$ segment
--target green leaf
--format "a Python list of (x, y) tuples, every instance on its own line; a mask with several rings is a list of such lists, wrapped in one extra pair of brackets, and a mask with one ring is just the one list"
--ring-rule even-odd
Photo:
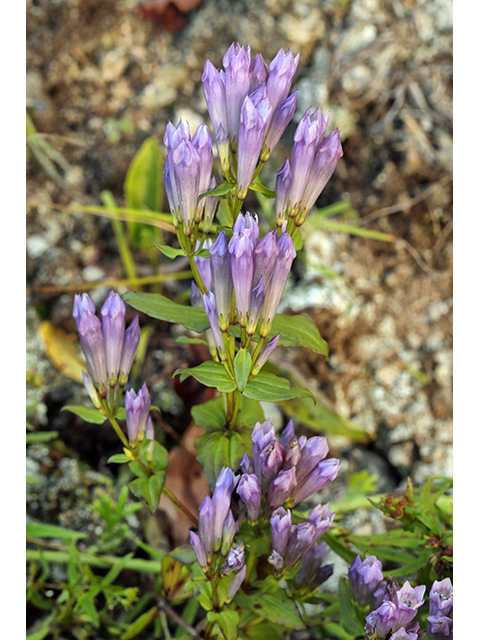
[(192, 376), (201, 383), (209, 387), (214, 387), (223, 393), (228, 393), (234, 391), (237, 387), (236, 383), (230, 376), (223, 365), (214, 361), (206, 361), (196, 367), (191, 368), (179, 369), (173, 375), (180, 375), (180, 382), (189, 376)]
[(244, 395), (255, 400), (269, 402), (278, 402), (300, 397), (308, 397), (316, 401), (313, 395), (308, 389), (296, 389), (292, 387), (287, 379), (271, 373), (260, 371), (257, 375), (250, 380), (247, 384), (244, 391)]
[(316, 353), (326, 356), (328, 360), (328, 346), (325, 340), (321, 336), (319, 331), (315, 324), (306, 316), (302, 315), (287, 315), (277, 314), (274, 320), (270, 331), (269, 336), (273, 336), (280, 333), (279, 346), (296, 347), (300, 346), (305, 347)]
[(271, 190), (266, 187), (262, 184), (260, 182), (256, 181), (251, 183), (249, 188), (253, 191), (261, 193), (261, 194), (267, 198), (275, 198), (276, 194), (275, 190)]
[(225, 608), (220, 612), (210, 611), (207, 614), (207, 619), (211, 622), (216, 622), (219, 626), (225, 639), (226, 640), (236, 640), (238, 632), (238, 626), (240, 617), (238, 612)]
[(242, 608), (253, 610), (259, 616), (265, 618), (278, 625), (291, 629), (304, 629), (305, 625), (299, 616), (295, 603), (289, 598), (281, 588), (274, 594), (259, 594), (253, 593), (249, 594), (239, 591), (236, 596), (234, 602)]
[(243, 395), (242, 396), (239, 414), (237, 420), (237, 424), (239, 427), (243, 426), (247, 427), (251, 432), (257, 422), (263, 422), (265, 419), (264, 412), (258, 400), (254, 400)]
[(234, 360), (234, 369), (237, 386), (240, 392), (243, 392), (247, 383), (249, 376), (251, 368), (251, 356), (247, 349), (240, 349), (237, 353)]
[(168, 258), (173, 260), (175, 258), (181, 256), (185, 256), (185, 252), (181, 249), (172, 247), (168, 245), (154, 245), (160, 252)]
[(37, 631), (27, 636), (25, 640), (42, 640), (51, 632), (50, 625), (58, 614), (58, 610), (54, 610), (47, 618), (43, 620), (43, 624), (41, 628)]
[(126, 632), (122, 635), (120, 640), (131, 640), (137, 636), (153, 621), (156, 616), (158, 612), (158, 606), (156, 605), (149, 610), (140, 616), (130, 625)]
[(67, 410), (77, 415), (83, 419), (87, 422), (95, 424), (102, 424), (107, 419), (98, 409), (91, 407), (78, 406), (70, 405), (62, 407), (62, 411)]
[[(161, 197), (162, 181), (161, 177), (162, 167), (160, 149), (156, 138), (150, 136), (142, 145), (129, 166), (124, 186), (125, 198), (128, 208), (140, 210), (159, 211), (161, 204)], [(134, 246), (140, 247), (143, 234), (151, 239), (153, 235), (152, 227), (136, 222), (128, 222), (127, 226)]]
[(248, 440), (251, 446), (250, 431), (243, 427), (242, 429), (228, 433), (221, 431), (216, 431), (208, 432), (196, 439), (195, 444), (197, 455), (197, 459), (203, 467), (204, 473), (211, 488), (215, 487), (215, 482), (223, 466), (231, 467), (234, 471), (238, 469), (240, 461), (245, 451), (248, 451)]
[[(152, 460), (150, 465), (153, 471), (157, 473), (167, 469), (169, 462), (168, 452), (166, 448), (156, 441), (152, 441), (154, 442), (153, 449)], [(152, 443), (150, 442), (148, 446)]]
[(200, 333), (210, 327), (209, 322), (205, 313), (202, 309), (194, 307), (189, 307), (175, 302), (160, 294), (133, 292), (127, 292), (121, 296), (125, 302), (137, 310), (146, 313), (148, 316), (165, 321), (178, 323), (189, 329)]
[(86, 534), (80, 532), (54, 525), (39, 523), (30, 523), (26, 525), (26, 537), (49, 538), (56, 538), (67, 541), (86, 538)]
[(38, 432), (30, 433), (26, 434), (26, 443), (28, 444), (36, 442), (48, 442), (58, 437), (58, 431), (49, 431), (47, 432)]
[(165, 483), (165, 473), (162, 473), (151, 476), (148, 481), (148, 495), (147, 502), (149, 506), (151, 513), (155, 513), (158, 508), (161, 494)]
[(186, 336), (178, 336), (175, 340), (176, 343), (181, 344), (193, 344), (200, 345), (198, 344), (207, 345), (208, 347), (208, 342), (205, 340), (201, 338), (193, 338)]
[(342, 232), (357, 236), (388, 242), (393, 242), (397, 239), (393, 234), (389, 234), (361, 227), (327, 219), (319, 218), (316, 223), (316, 227), (324, 228), (329, 230)]
[(340, 577), (339, 582), (340, 614), (340, 623), (346, 632), (354, 636), (359, 636), (363, 637), (364, 633), (364, 627), (358, 618), (356, 610), (352, 599), (351, 592), (346, 580)]
[(208, 432), (222, 430), (226, 424), (226, 414), (225, 401), (223, 396), (218, 396), (202, 404), (194, 406), (191, 411), (195, 426)]
[(106, 463), (115, 463), (120, 464), (128, 462), (131, 462), (131, 458), (124, 454), (115, 454), (111, 456), (110, 456)]
[(210, 196), (220, 196), (224, 195), (228, 193), (236, 186), (227, 182), (224, 182), (212, 189), (199, 195), (197, 199), (197, 203), (201, 201), (204, 198)]

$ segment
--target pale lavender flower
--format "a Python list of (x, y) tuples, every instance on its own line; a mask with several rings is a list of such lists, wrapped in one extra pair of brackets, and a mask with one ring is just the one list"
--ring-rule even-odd
[(117, 382), (120, 368), (125, 331), (125, 314), (126, 310), (124, 302), (116, 292), (111, 291), (107, 297), (101, 309), (103, 333), (105, 346), (107, 375), (108, 381), (111, 387), (115, 387)]
[(221, 330), (225, 332), (228, 328), (232, 304), (233, 288), (233, 283), (231, 273), (231, 255), (228, 249), (228, 240), (224, 231), (221, 231), (210, 249), (210, 260), (212, 280), (212, 289), (215, 296), (215, 300), (218, 317), (218, 322)]
[(286, 510), (282, 507), (278, 507), (273, 513), (270, 519), (272, 543), (272, 550), (276, 552), (280, 557), (284, 558), (292, 527), (290, 510)]
[(243, 474), (247, 474), (249, 475), (254, 473), (254, 468), (253, 461), (249, 455), (245, 452), (242, 457), (242, 458), (240, 462), (240, 470), (241, 470)]
[(314, 542), (317, 542), (321, 537), (329, 528), (333, 521), (335, 514), (331, 512), (330, 504), (328, 502), (325, 505), (319, 504), (310, 511), (307, 522), (313, 525), (315, 530), (314, 537)]
[(266, 517), (285, 502), (295, 487), (297, 482), (294, 468), (288, 468), (280, 471), (270, 484), (266, 497), (265, 510)]
[(261, 277), (252, 289), (249, 310), (247, 326), (246, 327), (247, 335), (253, 336), (262, 310), (265, 298), (265, 291), (263, 283), (263, 277)]
[[(371, 613), (377, 613), (375, 620), (374, 627), (377, 639), (384, 639), (391, 630), (397, 619), (398, 615), (398, 609), (394, 602), (384, 601), (376, 611)], [(371, 614), (365, 619), (368, 621)]]
[(155, 433), (152, 420), (150, 416), (149, 416), (146, 423), (145, 432), (145, 439), (153, 441), (149, 445), (147, 449), (147, 459), (151, 462), (153, 458), (154, 448)]
[(316, 529), (315, 525), (308, 521), (294, 526), (289, 537), (287, 547), (284, 558), (285, 560), (285, 567), (288, 569), (292, 568), (297, 562), (301, 560), (303, 556), (316, 540)]
[(429, 640), (453, 640), (453, 619), (440, 611), (439, 610), (436, 614), (427, 616), (427, 636)]
[(264, 423), (257, 422), (254, 428), (251, 436), (252, 442), (254, 471), (261, 486), (262, 468), (260, 457), (260, 455), (265, 448), (276, 440), (275, 433), (275, 429), (267, 419)]
[(399, 628), (404, 627), (412, 621), (416, 614), (419, 608), (424, 602), (424, 595), (426, 587), (423, 585), (412, 588), (409, 582), (407, 580), (399, 591), (397, 591), (397, 599), (396, 603), (398, 612), (397, 618), (393, 626), (393, 631), (397, 631)]
[[(289, 442), (295, 438), (295, 433), (292, 419), (290, 419), (285, 427), (282, 432), (280, 441), (282, 446), (285, 447)], [(298, 470), (297, 473), (298, 475)]]
[[(300, 446), (297, 439), (294, 437), (285, 444), (282, 444), (283, 448), (283, 457), (284, 455), (283, 469), (287, 469), (293, 467), (297, 470), (297, 466), (300, 460), (302, 453)], [(298, 480), (298, 474), (297, 476), (297, 482)]]
[(124, 387), (128, 379), (128, 378), (139, 342), (141, 333), (139, 325), (139, 319), (136, 315), (125, 332), (120, 368), (120, 373), (118, 381), (120, 387)]
[(221, 570), (221, 575), (227, 575), (234, 571), (238, 571), (243, 567), (245, 563), (244, 554), (244, 544), (242, 540), (229, 551)]
[[(219, 200), (219, 196), (207, 196), (204, 198), (205, 204), (203, 214), (203, 230), (206, 234), (210, 230), (217, 208)], [(213, 190), (217, 185), (216, 180), (213, 175), (207, 189), (209, 191)], [(207, 239), (210, 244), (211, 246), (211, 240)]]
[(453, 587), (450, 578), (446, 578), (441, 581), (434, 581), (429, 596), (430, 603), (429, 606), (429, 611), (430, 615), (434, 615), (439, 611), (447, 616), (451, 614), (453, 607)]
[(295, 588), (300, 589), (301, 588), (316, 589), (332, 575), (333, 571), (333, 564), (324, 565), (325, 560), (329, 552), (329, 549), (325, 542), (311, 545), (305, 554), (301, 562), (300, 567), (294, 578)]
[(235, 151), (239, 135), (241, 109), (244, 101), (247, 96), (250, 89), (250, 46), (245, 49), (237, 43), (233, 43), (223, 58), (225, 94), (225, 98), (227, 121), (227, 134)]
[(107, 378), (105, 345), (102, 327), (102, 323), (95, 314), (95, 307), (88, 294), (75, 294), (73, 313), (76, 323), (80, 339), (81, 346), (86, 360), (88, 371), (93, 382), (102, 397), (106, 397), (107, 389)]
[(237, 488), (237, 492), (245, 505), (247, 510), (247, 519), (251, 524), (255, 524), (258, 520), (260, 511), (261, 497), (261, 489), (256, 475), (244, 473), (241, 477)]
[(246, 573), (246, 565), (243, 565), (234, 576), (229, 585), (227, 591), (227, 595), (226, 604), (232, 601), (239, 589), (241, 585), (245, 579)]
[(282, 447), (275, 439), (271, 444), (267, 445), (260, 453), (259, 458), (260, 473), (256, 474), (262, 489), (262, 495), (266, 494), (271, 483), (281, 469), (283, 461)]
[(329, 484), (337, 477), (339, 469), (340, 463), (338, 459), (333, 458), (320, 462), (317, 466), (304, 481), (298, 483), (291, 496), (291, 506), (296, 505), (323, 488)]
[(245, 231), (238, 233), (234, 233), (229, 243), (228, 248), (231, 255), (231, 271), (234, 291), (235, 293), (235, 304), (240, 324), (242, 327), (246, 327), (252, 290), (254, 264), (253, 263), (253, 253), (254, 247), (249, 237)]
[(281, 334), (277, 334), (274, 338), (267, 343), (262, 346), (259, 353), (257, 360), (252, 370), (252, 376), (256, 376), (261, 369), (268, 360), (273, 352), (277, 346), (280, 335)]
[(324, 436), (314, 436), (306, 440), (305, 446), (303, 447), (300, 460), (297, 466), (297, 476), (298, 482), (301, 482), (310, 475), (310, 474), (326, 456), (329, 450), (327, 440)]
[(288, 210), (290, 193), (292, 182), (292, 174), (289, 160), (287, 159), (277, 175), (276, 182), (276, 194), (275, 207), (277, 227), (281, 228), (285, 220)]
[(221, 358), (223, 361), (226, 357), (222, 331), (221, 330), (218, 319), (218, 312), (216, 304), (216, 299), (214, 294), (211, 292), (208, 295), (203, 293), (202, 299), (203, 303), (203, 307), (209, 321), (212, 334), (215, 344), (219, 352)]
[(205, 549), (207, 556), (211, 556), (214, 549), (215, 541), (215, 529), (216, 509), (210, 496), (206, 496), (200, 505), (198, 523), (199, 535)]
[(221, 546), (223, 531), (223, 525), (230, 509), (231, 496), (235, 485), (235, 480), (233, 472), (229, 467), (223, 467), (216, 481), (215, 489), (212, 497), (212, 501), (215, 507), (214, 542), (214, 551), (218, 550)]
[(269, 75), (269, 71), (267, 66), (261, 54), (259, 53), (254, 56), (254, 57), (250, 65), (250, 81), (249, 94), (253, 93), (259, 86), (266, 83)]
[(266, 290), (269, 285), (275, 266), (279, 251), (276, 238), (276, 230), (273, 230), (265, 235), (256, 245), (254, 251), (254, 271), (253, 282), (255, 286), (262, 277), (264, 290)]
[(266, 85), (268, 93), (272, 106), (275, 111), (279, 106), (287, 97), (291, 87), (293, 77), (298, 66), (299, 58), (299, 53), (294, 57), (292, 51), (281, 48), (269, 66), (269, 73)]
[(207, 565), (207, 558), (205, 550), (203, 545), (200, 539), (197, 534), (190, 530), (189, 535), (189, 541), (192, 546), (196, 556), (198, 562), (202, 569), (206, 569)]
[(348, 575), (349, 583), (353, 598), (357, 601), (360, 606), (366, 606), (370, 601), (373, 594), (383, 579), (382, 566), (381, 562), (373, 555), (369, 556), (362, 562), (358, 554), (349, 570)]
[(145, 431), (150, 410), (150, 395), (145, 382), (138, 393), (131, 389), (126, 392), (125, 401), (127, 431), (130, 444), (133, 446), (142, 441), (145, 435)]
[(268, 159), (272, 151), (279, 141), (293, 117), (295, 111), (296, 101), (296, 91), (292, 95), (285, 99), (273, 113), (266, 129), (265, 138), (260, 158), (263, 163)]
[[(197, 196), (209, 190), (212, 178), (213, 158), (212, 145), (213, 147), (213, 140), (207, 126), (203, 122), (196, 130), (192, 138), (192, 144), (198, 152), (199, 158), (198, 187), (198, 192)], [(204, 208), (206, 204), (206, 198), (202, 198), (196, 208), (195, 222), (198, 223), (201, 221)]]
[(209, 60), (206, 60), (202, 77), (203, 90), (215, 136), (216, 138), (220, 125), (226, 133), (227, 128), (227, 118), (225, 94), (225, 85), (220, 73)]
[(390, 640), (417, 640), (419, 635), (415, 632), (410, 632), (406, 630), (406, 629), (402, 627), (391, 635)]
[(236, 523), (232, 513), (231, 509), (230, 509), (226, 518), (223, 525), (222, 538), (221, 555), (227, 555), (232, 545), (233, 541), (236, 531)]

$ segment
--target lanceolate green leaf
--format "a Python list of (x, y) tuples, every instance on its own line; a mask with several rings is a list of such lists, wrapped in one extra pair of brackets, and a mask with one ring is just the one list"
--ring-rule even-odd
[(199, 405), (193, 407), (191, 412), (195, 426), (206, 431), (216, 431), (221, 430), (225, 427), (226, 421), (226, 416), (225, 401), (223, 396), (219, 396)]
[(287, 379), (278, 376), (274, 374), (262, 371), (249, 381), (246, 386), (244, 391), (244, 395), (255, 400), (269, 402), (276, 402), (301, 397), (309, 397), (315, 402), (313, 394), (308, 389), (297, 389), (292, 387)]
[(41, 523), (30, 523), (26, 525), (26, 537), (47, 538), (52, 538), (64, 540), (72, 540), (85, 538), (87, 535), (81, 532), (68, 529), (56, 525), (52, 525)]
[(294, 602), (285, 593), (281, 588), (274, 594), (247, 594), (243, 592), (238, 592), (235, 601), (241, 608), (250, 609), (254, 610), (257, 615), (267, 619), (281, 626), (291, 629), (304, 629), (306, 624), (301, 620)]
[(186, 254), (185, 253), (182, 249), (169, 246), (170, 245), (154, 245), (157, 249), (163, 253), (167, 258), (172, 259), (173, 259), (179, 256), (183, 256)]
[(213, 189), (203, 193), (198, 196), (197, 201), (198, 203), (204, 198), (208, 196), (220, 196), (224, 195), (228, 193), (232, 190), (235, 185), (225, 182), (217, 186)]
[(229, 375), (225, 369), (220, 363), (213, 361), (206, 361), (196, 367), (191, 368), (179, 369), (173, 375), (180, 375), (180, 382), (189, 376), (193, 376), (198, 381), (207, 386), (217, 388), (220, 392), (227, 393), (236, 390), (236, 383)]
[(62, 408), (62, 410), (67, 410), (77, 415), (83, 419), (87, 422), (95, 424), (101, 424), (106, 421), (106, 417), (102, 414), (96, 408), (90, 407), (67, 405)]
[(146, 313), (148, 316), (165, 321), (178, 323), (193, 331), (202, 332), (210, 326), (205, 312), (199, 308), (186, 306), (175, 302), (159, 294), (149, 293), (126, 292), (122, 297), (125, 302), (139, 311)]
[(235, 376), (238, 388), (240, 392), (243, 392), (247, 383), (251, 367), (251, 357), (249, 352), (245, 349), (240, 349), (236, 355), (234, 361), (234, 366)]
[(307, 317), (303, 315), (287, 315), (277, 314), (273, 322), (269, 337), (272, 337), (280, 332), (279, 346), (293, 347), (300, 346), (305, 347), (316, 353), (326, 356), (328, 359), (328, 346), (325, 340), (321, 336), (319, 331), (315, 324)]
[(197, 454), (197, 458), (203, 468), (204, 473), (211, 488), (214, 488), (216, 479), (220, 473), (223, 466), (228, 466), (237, 471), (242, 455), (246, 452), (251, 454), (251, 429), (244, 427), (229, 433), (221, 431), (214, 431), (208, 432), (196, 439), (195, 443)]

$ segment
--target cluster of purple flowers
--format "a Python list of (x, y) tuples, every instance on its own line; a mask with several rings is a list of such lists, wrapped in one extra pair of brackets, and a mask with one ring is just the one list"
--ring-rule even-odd
[[(197, 286), (192, 283), (192, 303), (199, 305), (201, 300), (209, 320), (214, 340), (221, 359), (226, 360), (226, 350), (223, 336), (231, 323), (237, 321), (249, 337), (253, 336), (260, 319), (260, 335), (265, 338), (270, 330), (296, 253), (290, 234), (282, 233), (278, 238), (276, 230), (269, 232), (259, 241), (259, 227), (256, 217), (247, 212), (238, 216), (233, 229), (233, 235), (229, 241), (225, 232), (221, 231), (214, 243), (206, 245), (210, 250), (210, 258), (195, 258), (198, 270), (209, 293), (201, 295)], [(257, 372), (276, 347), (279, 337), (278, 335), (263, 347), (257, 365)]]
[(198, 523), (198, 534), (190, 530), (190, 541), (198, 561), (206, 576), (211, 578), (217, 574), (223, 576), (235, 573), (228, 588), (227, 602), (231, 601), (245, 578), (246, 570), (244, 555), (244, 546), (242, 540), (234, 545), (234, 537), (238, 527), (230, 507), (232, 494), (237, 482), (231, 468), (223, 467), (217, 479), (215, 489), (212, 497), (206, 496), (200, 505)]
[[(348, 578), (353, 598), (362, 608), (370, 604), (371, 611), (366, 618), (365, 633), (367, 640), (383, 640), (388, 636), (390, 640), (416, 640), (423, 635), (419, 631), (420, 623), (413, 621), (419, 609), (424, 603), (425, 586), (421, 585), (413, 588), (407, 580), (401, 588), (391, 579), (383, 580), (382, 563), (374, 556), (368, 556), (363, 562), (358, 555), (350, 567)], [(450, 579), (446, 578), (440, 582), (435, 581), (430, 592), (430, 614), (428, 618), (427, 633), (429, 640), (453, 640), (453, 591)]]
[(98, 409), (102, 406), (102, 400), (106, 400), (108, 390), (114, 390), (117, 386), (122, 390), (127, 381), (140, 338), (140, 332), (138, 316), (135, 317), (125, 331), (125, 304), (119, 295), (111, 291), (101, 309), (102, 322), (96, 315), (95, 305), (86, 293), (75, 295), (73, 314), (77, 327), (83, 352), (86, 360), (88, 372), (83, 372), (84, 384), (93, 402)]

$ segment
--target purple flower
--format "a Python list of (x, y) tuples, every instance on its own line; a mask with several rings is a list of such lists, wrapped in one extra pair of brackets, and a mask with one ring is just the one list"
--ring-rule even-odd
[(253, 59), (250, 65), (250, 83), (249, 94), (253, 93), (259, 86), (266, 83), (269, 75), (269, 71), (267, 66), (261, 54), (256, 54)]
[(99, 395), (89, 375), (84, 371), (82, 371), (83, 382), (86, 389), (94, 405), (98, 409), (100, 409), (102, 405), (101, 404)]
[(273, 113), (266, 128), (265, 138), (260, 158), (263, 163), (268, 159), (272, 151), (278, 143), (286, 128), (292, 119), (294, 114), (296, 103), (296, 91), (292, 95), (285, 99)]
[(119, 295), (112, 290), (107, 297), (101, 309), (103, 333), (105, 346), (106, 358), (106, 365), (108, 382), (112, 388), (116, 386), (120, 368), (125, 331), (125, 304)]
[(203, 545), (200, 539), (197, 534), (190, 530), (189, 535), (190, 543), (192, 546), (195, 553), (197, 560), (203, 570), (207, 567), (207, 558), (205, 550)]
[(227, 597), (226, 602), (227, 604), (232, 601), (239, 589), (241, 585), (245, 579), (246, 573), (246, 565), (243, 565), (240, 569), (234, 576), (229, 585), (227, 591)]
[(120, 366), (119, 385), (121, 387), (125, 386), (130, 372), (141, 335), (138, 316), (135, 316), (126, 331), (124, 337), (122, 354)]
[(229, 243), (228, 248), (231, 255), (231, 269), (233, 284), (235, 295), (235, 304), (240, 324), (242, 327), (246, 327), (252, 290), (253, 274), (254, 267), (253, 260), (253, 253), (254, 247), (249, 237), (245, 231), (238, 233), (234, 233)]
[(260, 455), (265, 448), (276, 440), (275, 433), (275, 429), (267, 419), (264, 423), (257, 422), (253, 430), (251, 438), (252, 439), (253, 457), (253, 461), (254, 471), (261, 486), (262, 470)]
[[(199, 156), (198, 191), (198, 195), (209, 190), (212, 179), (213, 157), (212, 147), (213, 145), (213, 140), (207, 126), (203, 122), (197, 129), (192, 139), (192, 144), (197, 151)], [(195, 220), (198, 224), (201, 221), (204, 208), (206, 204), (206, 198), (202, 198), (197, 205)]]
[(215, 295), (215, 299), (220, 329), (225, 332), (228, 329), (232, 304), (233, 288), (233, 284), (231, 272), (231, 255), (228, 249), (228, 240), (224, 231), (221, 231), (210, 249), (210, 259), (212, 282), (212, 290)]
[(202, 77), (203, 90), (215, 136), (216, 136), (220, 126), (226, 131), (227, 129), (227, 117), (225, 95), (225, 87), (224, 82), (219, 72), (209, 60), (206, 60)]
[(407, 580), (399, 591), (397, 591), (397, 605), (398, 615), (393, 627), (393, 631), (397, 631), (399, 628), (404, 627), (412, 621), (416, 614), (419, 608), (424, 602), (424, 595), (426, 587), (423, 585), (412, 588)]
[(247, 325), (246, 327), (247, 335), (253, 336), (262, 310), (265, 298), (265, 291), (262, 278), (261, 276), (256, 285), (252, 289)]
[(105, 399), (107, 390), (107, 378), (105, 345), (102, 327), (102, 323), (95, 314), (95, 307), (88, 294), (75, 294), (73, 313), (76, 323), (80, 339), (81, 346), (86, 360), (88, 371), (92, 380), (100, 394)]
[(327, 440), (325, 437), (315, 436), (307, 440), (301, 454), (301, 458), (297, 467), (297, 478), (299, 482), (303, 482), (326, 456), (329, 450)]
[(231, 509), (230, 509), (226, 518), (223, 525), (222, 538), (221, 555), (227, 555), (232, 545), (233, 541), (236, 531), (236, 523), (232, 513)]
[(254, 251), (254, 270), (253, 283), (256, 285), (262, 277), (264, 290), (268, 287), (274, 271), (275, 265), (279, 252), (276, 237), (276, 230), (273, 230), (265, 235), (257, 244)]
[(430, 599), (429, 610), (430, 615), (434, 615), (439, 612), (449, 616), (453, 609), (453, 587), (450, 578), (446, 578), (441, 581), (434, 581), (430, 591), (429, 598)]
[(271, 513), (285, 502), (295, 487), (297, 482), (294, 467), (280, 471), (271, 483), (266, 496), (265, 513), (267, 517)]
[(391, 630), (397, 619), (398, 615), (398, 611), (397, 606), (392, 602), (386, 601), (376, 610), (377, 614), (375, 628), (378, 638), (385, 638), (390, 630)]
[(210, 496), (206, 496), (200, 505), (199, 510), (198, 526), (199, 530), (199, 535), (208, 557), (210, 557), (213, 551), (215, 543), (215, 529), (216, 509)]
[(351, 591), (353, 597), (358, 603), (362, 607), (366, 606), (370, 601), (373, 594), (382, 580), (383, 579), (382, 566), (381, 562), (373, 555), (368, 557), (362, 562), (358, 554), (349, 570), (348, 577)]
[(301, 560), (306, 551), (316, 542), (316, 529), (315, 525), (308, 521), (296, 525), (293, 527), (289, 537), (284, 559), (285, 559), (285, 567), (288, 569), (292, 568), (297, 562)]
[(333, 572), (333, 565), (324, 565), (325, 560), (329, 552), (329, 549), (325, 542), (312, 545), (305, 554), (301, 562), (300, 567), (294, 578), (294, 584), (296, 589), (307, 588), (311, 590), (317, 588), (331, 576)]
[(245, 563), (244, 556), (244, 544), (242, 540), (230, 550), (224, 563), (221, 570), (221, 575), (227, 575), (234, 571), (237, 571), (243, 567)]
[(338, 459), (333, 458), (320, 462), (317, 466), (304, 480), (298, 483), (291, 496), (291, 504), (292, 506), (301, 502), (326, 486), (336, 478), (338, 474), (340, 463)]
[[(204, 233), (208, 233), (211, 227), (215, 214), (219, 200), (219, 196), (208, 196), (204, 198), (205, 202), (204, 210), (203, 215), (203, 229)], [(216, 180), (213, 175), (207, 189), (209, 191), (213, 190), (217, 185)], [(207, 239), (210, 244), (211, 245), (210, 239)]]
[(436, 614), (427, 616), (427, 636), (429, 640), (453, 640), (453, 619), (440, 611), (439, 610)]
[(255, 524), (258, 520), (260, 511), (261, 497), (261, 489), (256, 475), (244, 473), (241, 477), (237, 488), (237, 492), (246, 506), (248, 520), (251, 524)]
[(267, 343), (262, 346), (259, 353), (257, 360), (252, 370), (252, 376), (256, 376), (261, 369), (268, 360), (273, 352), (277, 346), (280, 335), (281, 334), (277, 334), (274, 338)]
[[(281, 437), (281, 444), (283, 447), (287, 446), (290, 441), (294, 439), (295, 439), (295, 433), (292, 419), (290, 419), (282, 432)], [(297, 469), (297, 473), (298, 475), (298, 471)]]
[(255, 469), (256, 474), (262, 489), (262, 495), (266, 494), (271, 483), (281, 469), (283, 461), (282, 446), (275, 440), (260, 451), (259, 460), (260, 473), (257, 473), (257, 469)]
[(319, 504), (311, 510), (307, 521), (314, 526), (315, 531), (314, 538), (314, 542), (317, 542), (323, 534), (327, 531), (334, 519), (335, 513), (331, 513), (330, 504), (326, 503), (325, 505)]
[(276, 182), (276, 198), (275, 202), (276, 220), (277, 227), (281, 229), (285, 220), (288, 209), (290, 193), (292, 182), (292, 174), (288, 158), (277, 175)]
[(285, 555), (285, 554), (292, 527), (290, 510), (286, 510), (280, 506), (273, 513), (270, 519), (272, 543), (272, 550), (276, 552), (282, 559)]
[(391, 635), (390, 640), (417, 640), (418, 636), (418, 634), (414, 632), (409, 632), (404, 628), (402, 627)]
[(266, 85), (267, 90), (272, 106), (275, 111), (282, 102), (286, 99), (291, 88), (292, 80), (297, 68), (299, 60), (299, 54), (294, 57), (292, 51), (281, 48), (269, 66), (269, 73)]
[(221, 360), (225, 360), (226, 358), (225, 349), (223, 339), (223, 335), (218, 322), (218, 312), (216, 304), (216, 299), (214, 294), (211, 292), (207, 295), (203, 294), (202, 298), (204, 310), (210, 323), (210, 326), (215, 344), (219, 352)]
[(223, 531), (223, 525), (230, 509), (231, 496), (235, 485), (235, 480), (234, 475), (231, 469), (227, 467), (223, 467), (216, 481), (215, 489), (212, 497), (212, 501), (215, 507), (214, 542), (214, 551), (218, 550), (221, 546)]
[(233, 43), (223, 58), (225, 94), (225, 98), (227, 121), (227, 134), (232, 144), (233, 150), (236, 150), (236, 143), (238, 142), (240, 123), (240, 117), (242, 105), (250, 89), (250, 46), (245, 49), (237, 43)]
[(137, 395), (133, 389), (127, 391), (125, 397), (125, 402), (127, 429), (128, 436), (130, 444), (133, 446), (142, 441), (145, 435), (145, 431), (150, 410), (150, 395), (145, 382)]
[(240, 462), (240, 470), (241, 470), (243, 474), (247, 474), (249, 475), (254, 473), (254, 470), (253, 461), (247, 453), (245, 452), (242, 457), (241, 461)]

